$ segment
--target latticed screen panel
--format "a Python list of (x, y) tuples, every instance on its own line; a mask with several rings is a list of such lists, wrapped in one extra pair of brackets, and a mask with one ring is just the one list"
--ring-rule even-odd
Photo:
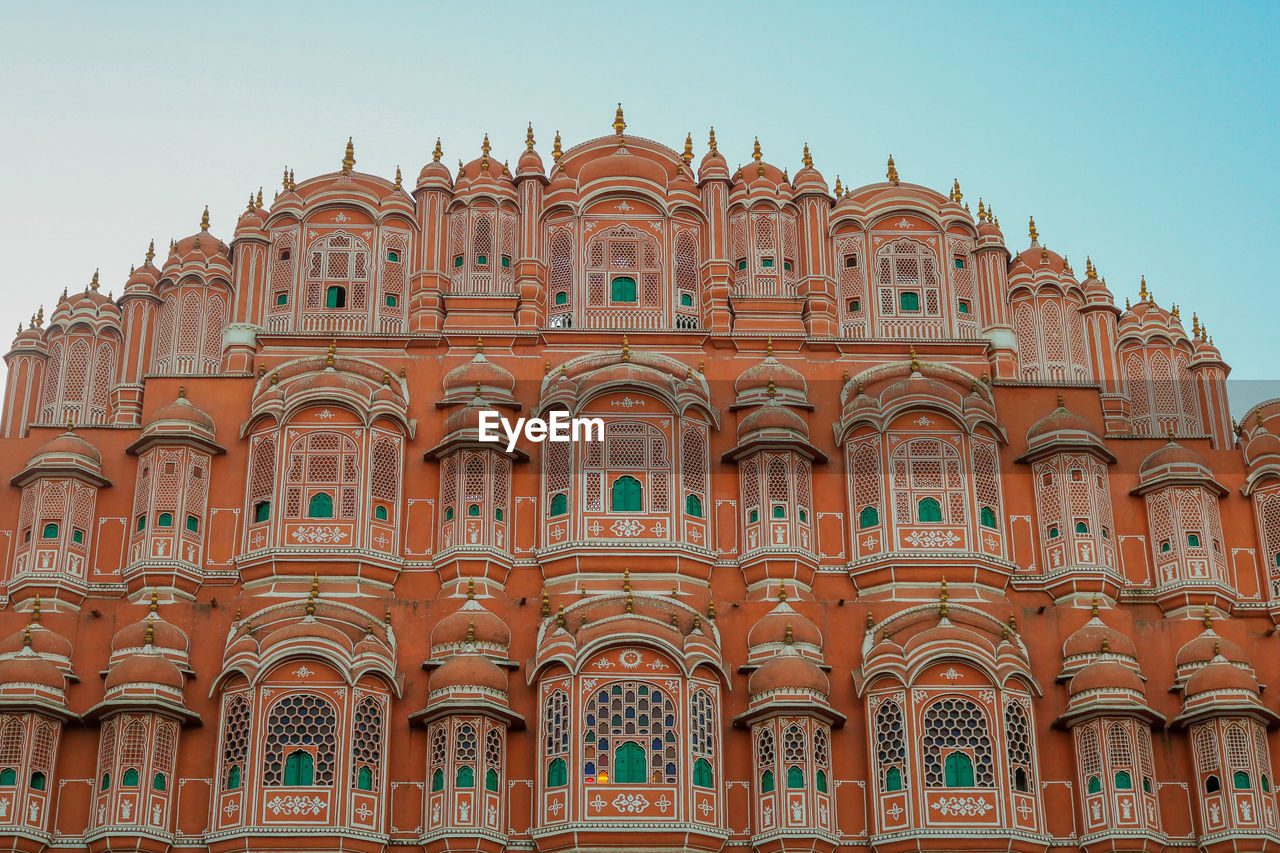
[(333, 785), (336, 755), (337, 712), (329, 700), (315, 694), (296, 694), (285, 697), (275, 704), (268, 716), (264, 748), (262, 780), (265, 786), (279, 786), (285, 784), (285, 766), (289, 756), (300, 750), (311, 757), (315, 785)]
[(544, 753), (548, 758), (568, 754), (570, 743), (569, 708), (568, 693), (563, 690), (557, 689), (551, 691), (546, 697), (543, 704)]
[(594, 779), (603, 773), (614, 783), (657, 783), (674, 784), (678, 781), (679, 741), (674, 702), (664, 691), (641, 680), (606, 684), (588, 698), (584, 709), (583, 776)]
[(907, 774), (905, 720), (901, 704), (893, 700), (887, 700), (882, 702), (876, 710), (874, 720), (875, 745), (879, 784), (879, 791), (884, 792), (889, 790), (889, 775), (891, 770), (896, 770), (901, 785), (905, 786), (907, 782)]
[(377, 791), (381, 774), (383, 723), (383, 711), (381, 703), (372, 696), (363, 698), (357, 705), (352, 720), (352, 757), (351, 774), (353, 787), (361, 788), (361, 772), (366, 769), (370, 784), (365, 790)]
[(945, 769), (948, 757), (957, 752), (967, 756), (971, 763), (973, 787), (995, 787), (995, 774), (992, 741), (986, 713), (977, 702), (963, 697), (948, 697), (936, 701), (927, 708), (922, 716), (921, 749), (925, 785), (932, 788), (949, 787)]
[(249, 742), (252, 712), (248, 698), (243, 693), (229, 698), (225, 706), (223, 725), (222, 748), (222, 776), (223, 788), (228, 787), (228, 776), (234, 767), (238, 769), (238, 775), (243, 779), (249, 754)]

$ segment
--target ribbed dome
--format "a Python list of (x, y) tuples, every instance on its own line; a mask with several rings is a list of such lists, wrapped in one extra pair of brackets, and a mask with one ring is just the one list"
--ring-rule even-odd
[(10, 653), (19, 652), (24, 648), (27, 634), (29, 629), (31, 650), (37, 654), (69, 659), (72, 653), (72, 642), (38, 623), (34, 623), (11, 634), (0, 645), (0, 653)]
[(739, 399), (757, 395), (765, 397), (771, 380), (779, 395), (785, 395), (787, 391), (794, 392), (795, 397), (803, 402), (807, 397), (807, 383), (803, 375), (796, 370), (778, 361), (770, 351), (765, 359), (743, 371), (734, 382), (735, 392)]
[(469, 600), (461, 608), (446, 616), (437, 623), (431, 634), (431, 647), (450, 646), (467, 642), (468, 634), (473, 632), (472, 641), (478, 645), (497, 646), (505, 649), (509, 648), (511, 640), (511, 631), (505, 621), (473, 600)]
[(809, 429), (804, 419), (794, 411), (772, 400), (765, 405), (758, 408), (742, 419), (738, 426), (738, 435), (740, 439), (757, 432), (780, 433), (797, 433), (805, 438), (809, 437)]
[(1027, 438), (1029, 445), (1036, 439), (1055, 433), (1084, 433), (1100, 439), (1099, 431), (1084, 418), (1072, 412), (1061, 405), (1047, 415), (1036, 422), (1027, 432)]
[(65, 677), (54, 663), (36, 654), (32, 653), (19, 655), (0, 662), (0, 692), (10, 685), (33, 684), (58, 690), (65, 690)]
[(1209, 630), (1199, 635), (1188, 642), (1178, 651), (1175, 666), (1180, 667), (1207, 663), (1220, 656), (1229, 662), (1250, 665), (1248, 660), (1241, 646)]
[(457, 655), (431, 673), (429, 680), (429, 692), (454, 687), (478, 687), (503, 692), (508, 690), (508, 674), (483, 655)]
[(206, 413), (192, 404), (183, 396), (179, 396), (175, 401), (157, 410), (144, 426), (144, 434), (169, 426), (188, 426), (208, 435), (212, 439), (215, 428), (214, 420)]
[(1139, 467), (1140, 475), (1152, 474), (1162, 470), (1179, 471), (1190, 473), (1202, 472), (1205, 477), (1211, 477), (1209, 464), (1199, 453), (1176, 442), (1170, 441), (1146, 457)]
[(750, 697), (776, 690), (812, 690), (825, 697), (829, 695), (830, 689), (829, 679), (815, 663), (798, 655), (792, 654), (777, 655), (750, 675), (748, 690)]
[(1063, 658), (1071, 658), (1084, 655), (1102, 654), (1104, 641), (1108, 652), (1121, 656), (1137, 659), (1136, 645), (1123, 633), (1106, 625), (1101, 619), (1095, 616), (1070, 635), (1065, 642), (1063, 648)]
[(102, 457), (100, 452), (90, 443), (71, 431), (67, 431), (58, 435), (40, 447), (28, 462), (28, 468), (44, 457), (74, 456), (83, 458), (93, 469), (101, 470)]
[(789, 627), (792, 642), (821, 648), (823, 642), (821, 633), (816, 624), (793, 608), (787, 602), (781, 602), (753, 625), (748, 636), (748, 648), (768, 644), (785, 643)]
[(515, 389), (515, 378), (508, 370), (488, 360), (481, 351), (477, 351), (471, 360), (450, 370), (444, 377), (443, 383), (446, 396), (461, 393), (474, 392), (478, 385), (481, 389), (495, 389), (509, 396)]
[(1068, 692), (1073, 696), (1093, 689), (1125, 689), (1135, 691), (1145, 696), (1145, 687), (1139, 675), (1130, 668), (1114, 661), (1098, 661), (1084, 668), (1072, 678)]
[(1187, 698), (1217, 690), (1244, 690), (1258, 695), (1258, 686), (1256, 680), (1246, 671), (1222, 658), (1218, 658), (1198, 671), (1187, 681), (1185, 694)]
[(131, 623), (116, 633), (112, 640), (111, 649), (113, 654), (134, 649), (139, 649), (146, 645), (147, 631), (151, 628), (151, 645), (158, 650), (163, 649), (176, 651), (186, 654), (190, 648), (190, 639), (183, 630), (162, 619), (155, 618)]
[(105, 688), (108, 690), (130, 684), (156, 684), (179, 690), (183, 687), (184, 679), (176, 665), (158, 653), (140, 653), (129, 656), (111, 669), (105, 681)]

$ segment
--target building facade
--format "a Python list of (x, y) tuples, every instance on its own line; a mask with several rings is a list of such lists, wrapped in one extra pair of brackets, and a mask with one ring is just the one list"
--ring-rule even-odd
[[(224, 242), (209, 223), (134, 268), (116, 298), (98, 280), (35, 316), (6, 353), (0, 533), (4, 551), (0, 644), (0, 850), (536, 851), (1280, 850), (1272, 751), (1275, 624), (1280, 620), (1280, 400), (1258, 405), (1234, 424), (1224, 396), (1228, 367), (1199, 322), (1158, 304), (1146, 286), (1121, 310), (1090, 260), (1082, 277), (1031, 228), (1028, 248), (1011, 250), (990, 207), (901, 181), (891, 157), (885, 182), (831, 189), (807, 152), (795, 176), (765, 160), (757, 141), (747, 165), (730, 168), (712, 133), (705, 156), (628, 135), (620, 107), (611, 134), (540, 158), (531, 127), (514, 169), (483, 148), (453, 174), (437, 148), (413, 185), (358, 172), (350, 142), (340, 170), (296, 183), (290, 170), (269, 208), (258, 191)], [(513, 420), (561, 413), (602, 421), (604, 433), (575, 442), (485, 442), (477, 429), (486, 410)]]

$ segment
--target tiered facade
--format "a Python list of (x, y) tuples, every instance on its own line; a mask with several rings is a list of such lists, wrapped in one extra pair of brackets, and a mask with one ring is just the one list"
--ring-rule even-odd
[[(1280, 850), (1271, 732), (1279, 720), (1261, 689), (1280, 680), (1273, 630), (1280, 621), (1280, 401), (1255, 406), (1236, 427), (1225, 406), (1226, 365), (1197, 320), (1190, 331), (1143, 286), (1137, 303), (1120, 310), (1090, 261), (1082, 279), (1038, 238), (1011, 252), (989, 207), (901, 181), (891, 158), (886, 182), (831, 190), (808, 156), (794, 176), (754, 154), (732, 170), (712, 140), (703, 158), (627, 134), (620, 107), (612, 133), (540, 159), (531, 128), (514, 170), (489, 152), (449, 171), (438, 147), (413, 186), (358, 172), (350, 144), (340, 171), (284, 185), (269, 208), (252, 196), (228, 244), (202, 226), (134, 269), (116, 298), (95, 280), (20, 331), (10, 351), (3, 409), (3, 602), (0, 650), (0, 850), (659, 851)], [(604, 419), (604, 437), (572, 443), (482, 442), (476, 428), (485, 409), (513, 419), (560, 412)]]

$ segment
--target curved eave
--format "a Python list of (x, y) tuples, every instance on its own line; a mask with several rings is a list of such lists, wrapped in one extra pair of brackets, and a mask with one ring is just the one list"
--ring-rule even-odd
[(47, 700), (35, 698), (19, 699), (10, 699), (0, 698), (0, 711), (13, 712), (33, 712), (56, 718), (66, 722), (79, 722), (83, 719), (64, 705)]
[(112, 482), (100, 474), (96, 474), (78, 467), (64, 466), (29, 468), (11, 478), (10, 482), (11, 486), (21, 487), (38, 478), (47, 477), (70, 477), (84, 481), (99, 488), (109, 487)]
[(151, 448), (158, 445), (195, 447), (212, 455), (221, 455), (226, 453), (225, 448), (213, 441), (197, 434), (162, 433), (143, 437), (133, 443), (126, 448), (126, 453), (133, 455), (139, 455)]
[(84, 721), (98, 721), (113, 713), (128, 711), (135, 711), (153, 713), (157, 712), (178, 719), (183, 725), (202, 726), (203, 722), (200, 716), (179, 703), (156, 697), (141, 697), (134, 699), (128, 698), (105, 700), (94, 706), (83, 714)]
[(735, 717), (732, 722), (735, 728), (748, 728), (755, 720), (778, 715), (791, 715), (816, 717), (825, 721), (833, 728), (842, 728), (848, 718), (830, 706), (813, 702), (806, 702), (794, 700), (783, 700), (774, 702), (766, 702)]
[(1280, 726), (1280, 716), (1263, 705), (1260, 701), (1252, 702), (1245, 700), (1227, 700), (1202, 704), (1198, 707), (1188, 708), (1170, 722), (1171, 727), (1186, 727), (1201, 719), (1221, 717), (1248, 717), (1256, 720), (1272, 731)]
[(1105, 446), (1100, 439), (1096, 442), (1084, 440), (1058, 440), (1045, 442), (1034, 449), (1030, 448), (1021, 455), (1015, 458), (1015, 462), (1029, 464), (1056, 455), (1064, 453), (1088, 453), (1108, 464), (1115, 464), (1117, 459)]
[(1194, 476), (1182, 474), (1162, 474), (1154, 477), (1148, 482), (1140, 484), (1129, 492), (1130, 496), (1140, 497), (1157, 490), (1168, 487), (1200, 487), (1215, 493), (1218, 498), (1225, 497), (1229, 492), (1226, 488), (1212, 478)]
[(512, 730), (525, 730), (526, 723), (522, 715), (510, 709), (494, 703), (471, 700), (446, 699), (430, 703), (430, 707), (409, 715), (408, 720), (411, 725), (425, 725), (439, 718), (454, 715), (482, 714), (502, 721)]
[(505, 436), (494, 442), (483, 442), (476, 436), (456, 433), (446, 437), (438, 444), (424, 452), (423, 457), (424, 461), (438, 460), (457, 450), (464, 449), (490, 451), (518, 462), (525, 462), (529, 460), (529, 454), (517, 447), (510, 451), (506, 451), (506, 440)]
[(829, 459), (824, 453), (811, 443), (798, 437), (759, 435), (748, 436), (721, 456), (721, 462), (736, 462), (747, 456), (760, 451), (775, 450), (786, 450), (795, 452), (817, 463), (826, 463)]

